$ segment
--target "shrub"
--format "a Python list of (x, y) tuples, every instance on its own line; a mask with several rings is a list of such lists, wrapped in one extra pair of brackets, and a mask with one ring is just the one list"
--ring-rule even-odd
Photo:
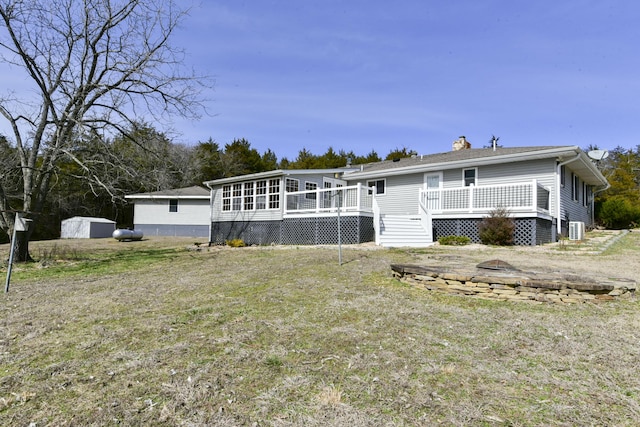
[(622, 196), (613, 196), (602, 203), (599, 207), (598, 218), (607, 228), (617, 229), (633, 227), (635, 224), (640, 223), (640, 207), (636, 206), (629, 199)]
[(227, 246), (236, 248), (241, 247), (245, 247), (246, 245), (244, 241), (242, 239), (236, 238), (237, 239), (227, 240), (225, 242)]
[(500, 207), (493, 210), (482, 221), (478, 226), (479, 236), (483, 244), (505, 246), (514, 244), (514, 239), (515, 223), (511, 217), (508, 209)]
[(442, 245), (462, 246), (470, 243), (471, 239), (466, 236), (449, 235), (447, 236), (443, 236), (438, 238), (438, 242)]

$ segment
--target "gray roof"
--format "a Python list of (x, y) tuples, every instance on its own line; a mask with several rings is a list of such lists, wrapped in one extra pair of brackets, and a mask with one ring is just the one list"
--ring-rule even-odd
[(366, 172), (401, 168), (421, 165), (425, 165), (477, 160), (481, 159), (498, 158), (508, 155), (530, 153), (557, 149), (570, 148), (565, 146), (531, 146), (529, 147), (517, 147), (497, 148), (495, 150), (489, 148), (479, 149), (466, 149), (441, 153), (423, 155), (419, 155), (409, 158), (404, 158), (373, 163), (363, 165), (362, 172)]
[(352, 167), (333, 168), (325, 169), (279, 169), (263, 172), (228, 177), (204, 182), (204, 185), (213, 186), (250, 180), (263, 179), (274, 177), (318, 174), (323, 175), (338, 173), (344, 173), (358, 170), (356, 166)]
[(597, 185), (607, 185), (606, 180), (585, 153), (577, 146), (528, 146), (524, 147), (513, 147), (470, 149), (425, 155), (420, 155), (409, 158), (404, 158), (360, 165), (359, 171), (344, 174), (344, 180), (360, 180), (404, 174), (478, 166), (541, 159), (555, 159), (561, 162), (567, 161), (571, 163), (571, 168), (577, 171), (588, 184)]
[(163, 190), (153, 192), (133, 194), (124, 197), (129, 199), (142, 198), (192, 198), (198, 199), (209, 198), (210, 194), (208, 189), (198, 186), (187, 187), (175, 189)]

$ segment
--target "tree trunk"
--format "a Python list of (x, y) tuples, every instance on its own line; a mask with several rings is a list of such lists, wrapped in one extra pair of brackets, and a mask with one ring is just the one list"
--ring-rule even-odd
[(29, 237), (30, 233), (27, 231), (16, 232), (16, 242), (14, 256), (14, 262), (30, 262), (34, 261), (29, 252)]

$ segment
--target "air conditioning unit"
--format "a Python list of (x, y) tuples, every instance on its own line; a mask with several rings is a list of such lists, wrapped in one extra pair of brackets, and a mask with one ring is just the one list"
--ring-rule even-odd
[(585, 227), (584, 222), (574, 221), (569, 221), (569, 240), (576, 241), (580, 241), (584, 239)]

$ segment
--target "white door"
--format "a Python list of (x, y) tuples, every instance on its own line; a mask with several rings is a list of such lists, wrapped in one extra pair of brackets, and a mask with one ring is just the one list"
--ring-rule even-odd
[[(425, 173), (424, 178), (424, 189), (426, 192), (426, 206), (429, 211), (435, 210), (436, 211), (441, 210), (440, 202), (441, 196), (440, 190), (442, 189), (442, 172), (438, 172), (436, 173)], [(432, 191), (437, 190), (439, 191)]]
[[(337, 205), (337, 193), (330, 191), (324, 191), (324, 208), (330, 208), (335, 209)], [(324, 189), (338, 188), (342, 187), (346, 185), (346, 181), (343, 180), (324, 177), (323, 180), (323, 185)]]

